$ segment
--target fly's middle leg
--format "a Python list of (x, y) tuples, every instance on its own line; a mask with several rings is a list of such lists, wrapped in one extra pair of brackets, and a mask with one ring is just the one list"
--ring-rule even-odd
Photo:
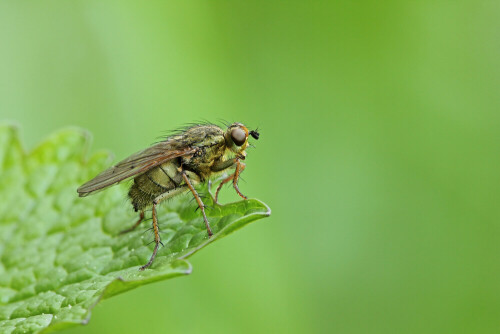
[(191, 183), (189, 179), (184, 171), (182, 171), (182, 175), (185, 182), (195, 198), (202, 213), (207, 230), (208, 235), (210, 238), (213, 234), (205, 212), (205, 207), (200, 197)]
[(133, 226), (127, 229), (121, 231), (119, 234), (124, 234), (133, 231), (136, 227), (140, 225), (144, 218), (144, 210), (141, 210), (140, 213), (139, 219), (137, 221)]

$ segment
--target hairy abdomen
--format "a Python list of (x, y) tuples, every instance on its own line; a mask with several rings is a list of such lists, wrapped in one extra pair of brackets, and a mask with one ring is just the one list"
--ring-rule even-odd
[(179, 188), (182, 182), (182, 174), (178, 171), (179, 163), (177, 159), (163, 164), (152, 169), (140, 175), (134, 179), (134, 182), (130, 189), (128, 194), (131, 199), (135, 211), (143, 210), (152, 204), (154, 199), (160, 195), (168, 192), (172, 192), (178, 188)]

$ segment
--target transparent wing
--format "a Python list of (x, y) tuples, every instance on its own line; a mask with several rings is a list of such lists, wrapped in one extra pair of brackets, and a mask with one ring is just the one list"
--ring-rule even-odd
[(105, 188), (142, 173), (152, 168), (177, 157), (189, 155), (196, 152), (196, 148), (188, 147), (180, 148), (174, 146), (174, 142), (164, 141), (156, 144), (142, 151), (136, 153), (99, 174), (94, 178), (87, 182), (77, 189), (80, 197), (87, 196), (97, 191)]

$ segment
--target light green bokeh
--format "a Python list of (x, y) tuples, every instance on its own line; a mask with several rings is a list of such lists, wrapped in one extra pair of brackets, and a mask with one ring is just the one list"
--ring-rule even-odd
[[(0, 119), (16, 120), (22, 127), (22, 135), (30, 147), (53, 130), (71, 124), (89, 129), (94, 135), (94, 149), (109, 148), (120, 159), (154, 142), (165, 131), (199, 119), (239, 121), (262, 130), (256, 149), (250, 149), (241, 190), (268, 203), (274, 211), (271, 217), (237, 233), (192, 258), (194, 268), (192, 276), (153, 284), (105, 301), (94, 310), (90, 325), (65, 332), (69, 333), (500, 333), (500, 191), (500, 3), (496, 1), (409, 1), (311, 2), (285, 1), (239, 2), (219, 1), (161, 2), (51, 1), (5, 1), (0, 4)], [(224, 195), (225, 202), (238, 199), (228, 187)]]

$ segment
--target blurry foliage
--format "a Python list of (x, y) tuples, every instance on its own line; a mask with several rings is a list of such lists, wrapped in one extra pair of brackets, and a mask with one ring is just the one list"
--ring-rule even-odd
[[(67, 334), (150, 333), (261, 333), (415, 334), (428, 333), (500, 333), (500, 223), (500, 97), (500, 0), (348, 1), (157, 1), (104, 0), (40, 1), (0, 0), (0, 119), (14, 119), (23, 125), (23, 138), (31, 147), (43, 136), (67, 125), (78, 125), (94, 133), (95, 147), (111, 148), (118, 160), (147, 146), (166, 131), (198, 119), (240, 121), (252, 128), (259, 126), (262, 136), (248, 155), (241, 185), (245, 194), (265, 199), (274, 211), (267, 224), (256, 224), (199, 253), (192, 261), (197, 271), (188, 277), (146, 286), (108, 300), (96, 307), (89, 325), (70, 328)], [(223, 192), (222, 203), (239, 198), (231, 191)]]

